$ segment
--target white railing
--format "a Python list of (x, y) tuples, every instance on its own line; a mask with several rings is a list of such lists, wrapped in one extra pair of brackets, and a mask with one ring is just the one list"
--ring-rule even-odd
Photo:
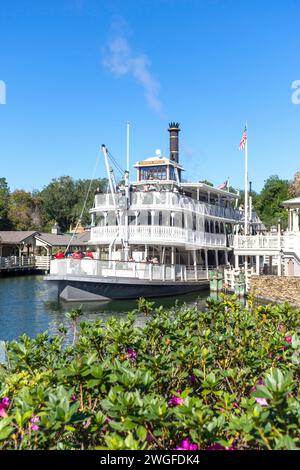
[(34, 267), (35, 263), (34, 256), (11, 256), (9, 257), (0, 257), (0, 270), (9, 270), (19, 268), (30, 267)]
[[(160, 243), (188, 244), (197, 245), (200, 247), (206, 246), (211, 247), (226, 247), (226, 234), (216, 234), (206, 233), (184, 229), (177, 227), (151, 225), (130, 225), (128, 229), (128, 239), (129, 243), (146, 243), (148, 244), (162, 242)], [(120, 241), (126, 237), (125, 226), (99, 226), (91, 228), (91, 242), (96, 243), (104, 243), (108, 244), (115, 239)]]
[(48, 256), (37, 256), (37, 255), (33, 258), (35, 258), (35, 266), (37, 269), (48, 270), (50, 269), (50, 262), (51, 258)]
[(104, 278), (111, 277), (137, 279), (155, 281), (175, 281), (186, 282), (203, 280), (208, 278), (208, 270), (205, 270), (202, 266), (198, 266), (170, 265), (146, 263), (111, 261), (104, 261), (89, 259), (72, 259), (67, 258), (63, 259), (55, 259), (51, 260), (50, 269), (50, 276), (53, 276), (65, 279), (76, 277), (87, 278), (85, 277)]
[(276, 234), (272, 235), (268, 234), (269, 235), (259, 235), (249, 236), (239, 235), (235, 235), (233, 239), (233, 245), (234, 249), (257, 250), (280, 250), (282, 246), (282, 237), (280, 237)]
[(282, 239), (282, 247), (285, 252), (293, 252), (299, 255), (300, 253), (300, 233), (285, 233)]
[[(148, 210), (183, 210), (197, 213), (202, 215), (229, 220), (234, 220), (239, 221), (242, 217), (242, 213), (239, 211), (230, 207), (226, 207), (210, 204), (192, 199), (192, 198), (171, 192), (157, 191), (151, 192), (137, 192), (131, 194), (131, 201), (130, 210)], [(126, 207), (126, 203), (125, 196), (118, 192), (115, 196), (116, 207), (114, 206), (114, 202), (111, 194), (106, 194), (96, 195), (94, 209), (103, 211), (103, 210), (120, 208), (121, 209)]]
[(50, 270), (50, 256), (41, 256), (31, 255), (29, 256), (18, 256), (0, 257), (0, 270), (5, 271), (22, 269), (27, 268), (33, 268), (46, 270)]
[[(237, 284), (240, 286), (240, 278), (241, 270), (230, 267), (231, 268), (228, 268), (224, 269), (224, 289), (230, 292), (235, 292)], [(251, 277), (253, 276), (254, 272), (253, 268), (251, 268), (244, 271), (243, 271), (245, 278), (245, 293), (246, 293), (250, 292), (251, 282)]]

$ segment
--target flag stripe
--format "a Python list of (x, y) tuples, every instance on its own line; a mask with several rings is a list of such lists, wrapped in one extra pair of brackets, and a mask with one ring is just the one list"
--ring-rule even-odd
[(244, 149), (245, 148), (245, 144), (247, 139), (247, 127), (245, 127), (244, 134), (243, 132), (242, 138), (240, 142), (239, 149), (240, 151)]

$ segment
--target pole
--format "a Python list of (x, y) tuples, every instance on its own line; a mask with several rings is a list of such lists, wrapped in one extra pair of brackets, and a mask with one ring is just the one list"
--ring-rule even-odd
[(244, 229), (245, 235), (248, 235), (248, 128), (247, 130), (247, 137), (245, 143), (245, 201), (244, 206), (245, 212), (244, 221), (245, 219)]
[(127, 157), (127, 161), (126, 166), (127, 172), (129, 172), (130, 166), (130, 134), (130, 124), (131, 123), (127, 122), (127, 151), (126, 153)]

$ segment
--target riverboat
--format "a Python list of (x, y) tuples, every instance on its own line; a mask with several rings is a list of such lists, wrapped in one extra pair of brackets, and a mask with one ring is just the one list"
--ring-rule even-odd
[(123, 183), (117, 185), (110, 163), (110, 155), (106, 147), (102, 146), (109, 181), (107, 193), (95, 193), (93, 206), (90, 210), (91, 218), (91, 234), (88, 244), (93, 250), (93, 259), (75, 259), (71, 258), (53, 259), (50, 266), (50, 272), (46, 279), (58, 283), (60, 295), (64, 300), (74, 301), (145, 298), (153, 297), (174, 296), (208, 288), (209, 282), (209, 269), (227, 265), (232, 254), (232, 239), (235, 226), (242, 222), (243, 214), (238, 208), (238, 195), (229, 191), (226, 185), (216, 188), (202, 182), (187, 182), (182, 178), (184, 170), (179, 158), (179, 123), (171, 122), (169, 128), (170, 154), (164, 157), (158, 149), (152, 157), (137, 162), (134, 166), (137, 172), (136, 181), (130, 181), (128, 167), (124, 175)]

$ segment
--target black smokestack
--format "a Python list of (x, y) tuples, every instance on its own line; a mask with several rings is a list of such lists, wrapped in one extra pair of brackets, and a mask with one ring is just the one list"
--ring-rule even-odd
[(178, 123), (173, 122), (169, 123), (169, 128), (168, 130), (170, 134), (170, 160), (175, 160), (173, 161), (179, 162), (179, 140), (180, 124)]

